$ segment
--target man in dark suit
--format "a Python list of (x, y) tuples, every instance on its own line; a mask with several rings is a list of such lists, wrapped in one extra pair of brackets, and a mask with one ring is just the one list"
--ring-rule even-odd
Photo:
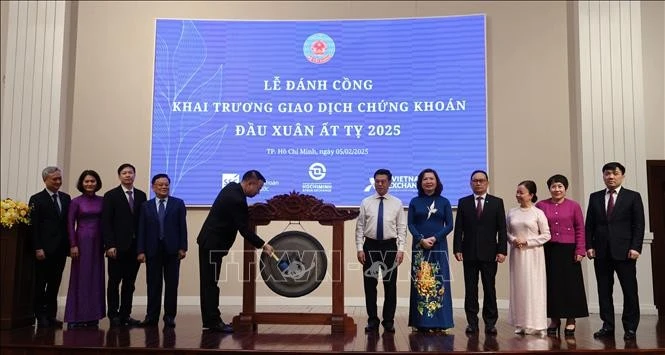
[(69, 242), (67, 232), (67, 213), (71, 199), (69, 195), (59, 190), (62, 184), (62, 172), (60, 168), (54, 166), (50, 166), (43, 169), (42, 176), (45, 185), (45, 189), (29, 198), (29, 205), (31, 206), (32, 240), (37, 261), (35, 267), (35, 284), (34, 313), (38, 327), (42, 328), (51, 326), (62, 327), (62, 321), (56, 319), (57, 307), (57, 297), (66, 260), (69, 250)]
[(465, 285), (465, 309), (468, 325), (465, 331), (469, 334), (478, 333), (478, 314), (479, 310), (478, 297), (478, 274), (481, 277), (484, 295), (482, 316), (484, 321), (486, 334), (493, 335), (497, 333), (495, 325), (498, 318), (498, 313), (496, 300), (495, 279), (498, 263), (504, 262), (507, 254), (507, 243), (506, 220), (503, 200), (487, 193), (489, 184), (487, 172), (480, 170), (475, 170), (471, 175), (471, 187), (474, 194), (461, 198), (458, 202), (454, 233), (453, 251), (456, 260), (463, 262)]
[(164, 304), (164, 310), (165, 314), (163, 320), (166, 327), (175, 327), (175, 319), (177, 308), (177, 295), (179, 279), (180, 260), (186, 256), (187, 243), (186, 209), (183, 200), (169, 195), (170, 191), (170, 178), (165, 174), (157, 174), (152, 179), (152, 188), (156, 197), (142, 204), (139, 223), (137, 251), (139, 263), (146, 262), (147, 288), (148, 298), (147, 313), (142, 326), (156, 326), (159, 317), (162, 297), (162, 287), (165, 283)]
[(645, 228), (644, 210), (641, 195), (622, 186), (626, 167), (617, 162), (611, 162), (604, 165), (602, 169), (605, 189), (590, 194), (585, 225), (587, 256), (593, 259), (598, 291), (600, 314), (603, 324), (602, 328), (594, 333), (594, 337), (613, 337), (615, 328), (613, 296), (614, 273), (616, 273), (622, 288), (624, 299), (622, 319), (625, 340), (634, 340), (640, 317), (636, 271), (636, 262), (641, 253)]
[(202, 227), (197, 239), (199, 248), (200, 288), (200, 299), (203, 328), (213, 331), (228, 333), (234, 332), (232, 327), (222, 321), (219, 306), (219, 288), (217, 284), (221, 268), (222, 258), (227, 255), (235, 240), (238, 232), (256, 248), (262, 248), (264, 253), (269, 255), (273, 254), (273, 248), (248, 228), (248, 212), (247, 197), (254, 197), (259, 193), (266, 180), (257, 170), (250, 170), (244, 174), (240, 183), (231, 182), (222, 189), (216, 198)]
[(108, 316), (112, 326), (128, 325), (132, 326), (139, 325), (141, 321), (131, 318), (132, 301), (136, 278), (140, 264), (137, 259), (136, 236), (138, 229), (139, 214), (141, 205), (146, 201), (146, 193), (134, 187), (135, 169), (133, 165), (125, 163), (120, 166), (117, 171), (121, 185), (106, 192), (103, 198), (102, 221), (102, 230), (106, 255), (108, 259), (108, 281), (107, 294)]

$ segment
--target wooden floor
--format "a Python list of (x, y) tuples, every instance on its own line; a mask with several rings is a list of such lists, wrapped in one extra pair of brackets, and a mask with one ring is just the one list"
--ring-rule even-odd
[[(635, 342), (624, 342), (622, 328), (618, 329), (614, 340), (596, 340), (591, 335), (602, 325), (597, 314), (578, 320), (575, 338), (526, 336), (515, 335), (511, 326), (506, 323), (506, 311), (500, 311), (497, 336), (487, 336), (483, 333), (475, 336), (468, 336), (463, 332), (466, 324), (462, 310), (455, 310), (455, 327), (447, 334), (425, 334), (413, 333), (407, 325), (408, 308), (397, 308), (396, 334), (366, 335), (364, 331), (366, 317), (364, 307), (347, 307), (347, 313), (353, 317), (358, 327), (357, 333), (332, 335), (329, 326), (259, 325), (257, 333), (218, 334), (202, 330), (199, 309), (194, 306), (182, 306), (176, 319), (177, 327), (173, 329), (166, 328), (160, 323), (159, 327), (147, 328), (110, 328), (107, 318), (101, 321), (99, 329), (91, 330), (42, 329), (26, 328), (0, 332), (0, 354), (56, 354), (143, 353), (198, 354), (223, 351), (236, 353), (240, 351), (254, 353), (283, 352), (303, 354), (349, 352), (369, 353), (380, 352), (396, 353), (455, 352), (473, 353), (518, 354), (533, 351), (550, 354), (565, 353), (602, 353), (623, 354), (644, 353), (665, 354), (665, 326), (657, 323), (657, 316), (642, 316)], [(279, 308), (279, 312), (330, 312), (327, 307), (308, 307), (304, 309), (291, 306)], [(223, 309), (224, 321), (229, 322), (240, 311), (240, 307), (227, 307)], [(135, 307), (134, 318), (143, 319), (142, 307)], [(259, 312), (275, 312), (274, 307), (257, 307)], [(620, 325), (620, 314), (616, 318)]]

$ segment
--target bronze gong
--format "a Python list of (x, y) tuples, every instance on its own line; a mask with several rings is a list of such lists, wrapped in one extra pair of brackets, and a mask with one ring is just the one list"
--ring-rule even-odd
[(284, 297), (300, 297), (308, 294), (315, 290), (324, 279), (327, 268), (327, 258), (322, 246), (317, 239), (308, 233), (297, 231), (286, 231), (279, 234), (268, 242), (274, 249), (274, 253), (272, 257), (265, 254), (261, 254), (260, 265), (260, 273), (267, 286), (274, 292)]

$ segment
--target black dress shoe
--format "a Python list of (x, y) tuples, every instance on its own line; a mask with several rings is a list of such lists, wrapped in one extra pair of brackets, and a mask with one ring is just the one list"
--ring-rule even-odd
[(384, 332), (387, 333), (395, 333), (395, 330), (394, 326), (384, 326)]
[(174, 328), (176, 325), (173, 317), (164, 317), (163, 319), (165, 327)]
[(208, 330), (210, 331), (222, 333), (234, 333), (233, 328), (231, 325), (221, 322), (217, 324), (208, 325), (204, 324), (203, 328)]
[(365, 328), (365, 332), (368, 333), (373, 332), (377, 332), (379, 331), (379, 327), (377, 326), (367, 325)]
[(497, 335), (498, 332), (495, 326), (485, 327), (485, 333), (489, 335)]
[(615, 336), (614, 335), (614, 331), (606, 328), (602, 328), (593, 334), (594, 338), (611, 337)]
[(467, 325), (465, 332), (466, 334), (470, 334), (477, 333), (479, 330), (477, 326), (475, 327), (471, 325)]
[(86, 327), (86, 323), (84, 322), (68, 322), (67, 325), (67, 329), (69, 330), (73, 329), (82, 328)]
[(558, 336), (560, 333), (560, 325), (556, 327), (548, 327), (547, 330), (547, 335), (552, 336)]
[(134, 319), (130, 317), (126, 317), (128, 318), (121, 319), (121, 324), (127, 326), (137, 326), (141, 325), (141, 321)]
[(111, 317), (110, 320), (110, 326), (113, 327), (117, 327), (122, 325), (122, 323), (119, 317)]
[(627, 330), (624, 335), (624, 340), (631, 341), (636, 339), (636, 332), (632, 330)]

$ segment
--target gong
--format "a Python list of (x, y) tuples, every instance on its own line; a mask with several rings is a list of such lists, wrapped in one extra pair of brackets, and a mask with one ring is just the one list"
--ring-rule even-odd
[(265, 283), (273, 292), (286, 297), (300, 297), (308, 294), (315, 290), (324, 279), (327, 268), (327, 258), (322, 246), (317, 239), (308, 233), (297, 231), (285, 231), (276, 236), (268, 242), (274, 249), (274, 256), (269, 256), (262, 253), (260, 261), (260, 273)]

